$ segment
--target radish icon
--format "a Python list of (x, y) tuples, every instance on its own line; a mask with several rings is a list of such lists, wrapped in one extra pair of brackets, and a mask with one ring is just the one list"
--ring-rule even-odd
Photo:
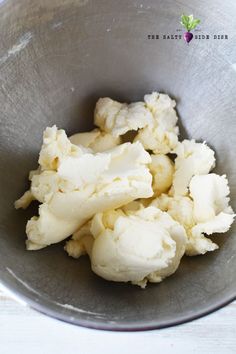
[(187, 30), (184, 34), (184, 40), (188, 43), (192, 40), (193, 36), (193, 35), (191, 32), (191, 30), (195, 29), (198, 24), (200, 23), (200, 19), (194, 19), (193, 15), (189, 15), (189, 16), (183, 14), (181, 17), (181, 22), (180, 22), (183, 27)]

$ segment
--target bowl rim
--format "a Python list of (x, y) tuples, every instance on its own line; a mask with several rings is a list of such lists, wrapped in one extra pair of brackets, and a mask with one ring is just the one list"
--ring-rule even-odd
[[(145, 323), (131, 322), (127, 324), (123, 322), (116, 322), (114, 321), (105, 323), (97, 318), (93, 320), (80, 318), (78, 316), (74, 317), (72, 314), (73, 310), (66, 308), (60, 308), (57, 304), (52, 302), (49, 300), (42, 298), (36, 301), (34, 293), (26, 289), (20, 290), (18, 285), (15, 286), (6, 280), (0, 279), (0, 285), (2, 285), (16, 301), (23, 302), (30, 308), (42, 314), (52, 318), (66, 323), (91, 329), (108, 331), (127, 332), (144, 331), (168, 328), (190, 322), (208, 315), (222, 308), (236, 300), (236, 293), (232, 296), (226, 297), (205, 309), (201, 309), (193, 314), (187, 314), (177, 319), (170, 320), (166, 320), (160, 323), (154, 320), (143, 322)], [(50, 308), (50, 304), (56, 306), (56, 309)]]

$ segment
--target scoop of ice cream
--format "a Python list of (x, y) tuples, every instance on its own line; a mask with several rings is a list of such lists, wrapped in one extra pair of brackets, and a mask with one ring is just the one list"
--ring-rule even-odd
[(144, 97), (144, 101), (147, 107), (152, 113), (154, 115), (159, 112), (163, 111), (168, 110), (171, 108), (174, 108), (176, 105), (175, 101), (172, 99), (166, 94), (162, 94), (155, 91), (150, 94), (146, 94)]
[(185, 253), (190, 256), (201, 254), (204, 254), (209, 251), (213, 251), (219, 247), (208, 238), (199, 230), (199, 232), (195, 231), (198, 226), (194, 218), (194, 212), (193, 214), (194, 205), (193, 201), (187, 196), (169, 196), (163, 193), (161, 196), (153, 200), (153, 202), (149, 205), (153, 205), (168, 213), (171, 217), (182, 225), (185, 229), (187, 236), (188, 240), (187, 241)]
[(104, 98), (100, 98), (97, 103), (95, 109), (94, 118), (94, 122), (101, 130), (111, 134), (116, 137), (122, 135), (131, 130), (137, 130), (153, 123), (152, 115), (146, 107), (144, 102), (139, 102), (128, 104), (124, 103), (120, 103), (111, 99), (111, 98), (106, 97)]
[(221, 212), (229, 214), (233, 214), (231, 209), (229, 209), (229, 202), (230, 198), (228, 197), (230, 192), (228, 185), (228, 181), (225, 175), (221, 176), (214, 173), (205, 175), (195, 176), (191, 179), (190, 186), (190, 195), (194, 202), (194, 217), (197, 223), (201, 223), (209, 220), (213, 218)]
[[(78, 148), (78, 152), (74, 155), (69, 152), (56, 160), (55, 170), (42, 170), (32, 175), (31, 192), (33, 196), (43, 204), (39, 209), (39, 217), (34, 217), (28, 222), (26, 230), (28, 238), (28, 248), (34, 249), (43, 247), (52, 243), (59, 242), (69, 236), (85, 223), (89, 219), (98, 212), (120, 207), (138, 198), (150, 197), (153, 193), (151, 185), (152, 177), (148, 169), (148, 165), (151, 160), (150, 155), (145, 151), (140, 143), (127, 143), (118, 146), (106, 152), (100, 153), (94, 153), (90, 150)], [(48, 163), (44, 155), (44, 166), (51, 166), (51, 161), (55, 161), (54, 157), (59, 155), (53, 143), (52, 150), (47, 145)], [(42, 150), (46, 147), (43, 145)]]
[[(230, 198), (228, 197), (229, 193), (228, 181), (225, 175), (222, 176), (212, 173), (207, 175), (195, 176), (193, 177), (190, 183), (190, 194), (193, 199), (193, 216), (195, 221), (195, 225), (191, 231), (191, 238), (194, 240), (208, 241), (206, 245), (198, 243), (198, 247), (189, 248), (188, 253), (189, 255), (193, 255), (206, 252), (203, 250), (213, 250), (219, 247), (209, 239), (207, 239), (203, 234), (209, 235), (216, 233), (223, 233), (228, 231), (234, 220), (235, 215), (232, 209), (229, 205)], [(208, 249), (205, 249), (207, 245)]]
[(143, 144), (144, 148), (148, 150), (152, 150), (156, 154), (166, 154), (172, 151), (176, 147), (178, 140), (178, 136), (179, 130), (176, 125), (178, 118), (175, 109), (175, 101), (170, 99), (168, 95), (155, 92), (151, 93), (153, 94), (143, 96), (146, 106), (152, 114), (153, 118), (153, 124), (145, 126), (143, 129), (140, 129), (134, 141), (139, 141)]
[(129, 211), (125, 212), (121, 210), (97, 214), (92, 220), (91, 231), (95, 239), (92, 249), (91, 256), (91, 260), (92, 268), (95, 273), (108, 280), (130, 282), (145, 287), (147, 281), (159, 282), (165, 277), (173, 273), (177, 268), (181, 258), (185, 251), (186, 239), (184, 228), (177, 223), (166, 213), (164, 213), (154, 207), (150, 207), (136, 211)]
[(175, 195), (187, 195), (189, 185), (191, 178), (195, 175), (208, 174), (215, 165), (214, 151), (209, 148), (205, 143), (196, 143), (195, 140), (186, 140), (179, 142), (175, 150), (177, 156), (175, 160), (175, 171), (173, 181), (173, 187)]
[(168, 213), (173, 219), (181, 224), (185, 229), (188, 238), (185, 251), (187, 255), (202, 254), (208, 251), (215, 249), (216, 244), (213, 244), (211, 240), (205, 238), (204, 235), (200, 234), (196, 237), (192, 235), (192, 228), (196, 225), (193, 214), (193, 201), (187, 196), (168, 196), (167, 194), (163, 194), (157, 198), (153, 200), (150, 206), (155, 206)]
[(223, 233), (228, 231), (234, 219), (234, 215), (232, 209), (229, 205), (229, 191), (228, 182), (225, 176), (221, 176), (211, 173), (213, 174), (194, 176), (190, 183), (190, 192), (192, 199), (188, 196), (176, 196), (172, 197), (164, 194), (154, 200), (150, 205), (153, 205), (168, 213), (185, 228), (188, 238), (186, 249), (186, 254), (191, 256), (205, 253), (217, 249), (218, 245), (204, 235), (210, 235), (214, 233)]

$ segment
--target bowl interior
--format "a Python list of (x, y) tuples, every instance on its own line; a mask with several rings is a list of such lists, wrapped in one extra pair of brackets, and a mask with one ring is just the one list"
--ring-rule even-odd
[[(27, 187), (27, 172), (37, 166), (37, 156), (45, 127), (55, 124), (71, 133), (92, 129), (93, 111), (96, 100), (106, 95), (121, 101), (141, 100), (144, 94), (156, 90), (168, 93), (176, 99), (182, 135), (208, 142), (215, 149), (217, 157), (217, 173), (222, 174), (226, 173), (230, 182), (232, 205), (236, 211), (236, 152), (235, 147), (236, 125), (236, 65), (234, 61), (236, 57), (234, 22), (236, 11), (236, 3), (232, 1), (222, 2), (218, 0), (209, 3), (202, 1), (136, 1), (96, 0), (64, 1), (9, 0), (0, 4), (0, 30), (4, 34), (0, 47), (0, 109), (1, 135), (0, 142), (1, 190), (0, 213), (0, 278), (2, 282), (33, 306), (41, 311), (67, 321), (96, 328), (119, 329), (139, 329), (163, 327), (184, 321), (204, 314), (233, 299), (236, 285), (236, 249), (235, 226), (225, 235), (215, 235), (214, 239), (220, 244), (220, 249), (205, 256), (184, 258), (176, 274), (159, 284), (149, 285), (145, 291), (132, 285), (106, 282), (91, 272), (87, 257), (76, 260), (69, 258), (63, 250), (63, 243), (35, 252), (25, 252), (25, 221), (37, 211), (35, 206), (26, 211), (14, 211), (13, 203)], [(162, 39), (163, 34), (180, 34), (179, 16), (184, 12), (193, 14), (201, 19), (200, 31), (194, 34), (210, 34), (210, 40), (194, 40), (188, 45), (182, 40)], [(228, 34), (228, 40), (212, 39), (213, 34)], [(148, 39), (149, 34), (159, 34), (159, 39)]]

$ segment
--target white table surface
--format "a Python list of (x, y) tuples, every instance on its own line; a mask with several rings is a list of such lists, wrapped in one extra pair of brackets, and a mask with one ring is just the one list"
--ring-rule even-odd
[(172, 353), (177, 354), (181, 353), (220, 354), (236, 353), (236, 302), (232, 303), (226, 307), (208, 316), (190, 323), (167, 329), (143, 332), (135, 332), (131, 333), (99, 331), (78, 327), (49, 318), (17, 302), (0, 287), (0, 354), (7, 354), (83, 354), (146, 354)]

